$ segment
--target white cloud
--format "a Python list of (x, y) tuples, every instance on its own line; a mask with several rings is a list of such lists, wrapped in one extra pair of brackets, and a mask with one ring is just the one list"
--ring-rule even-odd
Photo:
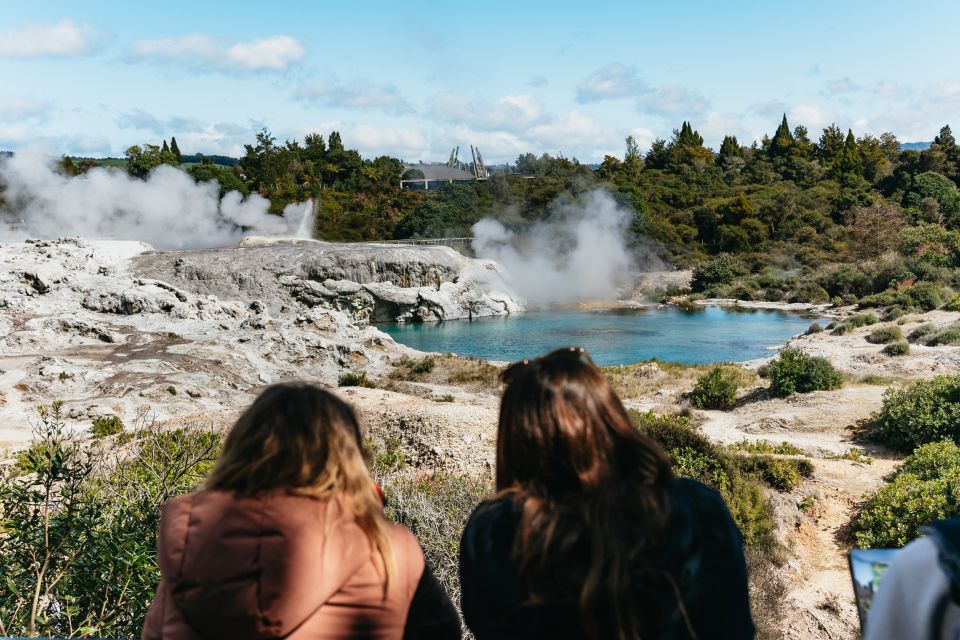
[(17, 123), (25, 121), (42, 122), (48, 120), (54, 107), (53, 103), (32, 96), (20, 95), (0, 96), (0, 122), (11, 123)]
[(803, 125), (808, 128), (814, 138), (818, 137), (817, 132), (835, 122), (842, 120), (834, 111), (821, 105), (813, 103), (802, 103), (794, 106), (787, 111), (787, 117), (792, 126)]
[(858, 83), (854, 82), (848, 75), (840, 79), (828, 82), (825, 91), (828, 95), (836, 96), (837, 95), (855, 93), (863, 91), (864, 87)]
[(434, 160), (435, 155), (430, 148), (430, 139), (427, 133), (417, 127), (389, 126), (380, 127), (339, 120), (330, 120), (292, 127), (282, 131), (278, 138), (302, 140), (309, 133), (319, 133), (326, 139), (331, 131), (339, 131), (345, 147), (357, 149), (362, 157), (371, 158), (381, 155), (388, 155), (410, 162)]
[(33, 58), (74, 56), (92, 53), (95, 49), (96, 32), (88, 25), (78, 25), (68, 17), (55, 24), (40, 24), (26, 25), (16, 29), (11, 29), (0, 32), (0, 58)]
[(239, 72), (260, 71), (283, 71), (304, 58), (306, 50), (295, 38), (285, 35), (276, 35), (251, 41), (231, 44), (204, 34), (194, 33), (186, 36), (137, 41), (134, 45), (130, 56), (131, 60), (182, 64), (196, 71), (215, 70)]
[(531, 127), (551, 120), (551, 116), (535, 97), (529, 94), (506, 95), (492, 102), (468, 99), (458, 94), (439, 94), (433, 98), (430, 109), (432, 115), (440, 120), (482, 131), (491, 131), (502, 130), (510, 132), (521, 132)]
[(664, 85), (639, 97), (637, 101), (637, 107), (639, 111), (666, 117), (676, 116), (691, 117), (704, 113), (710, 106), (709, 102), (700, 92), (676, 85)]
[(192, 118), (177, 116), (162, 118), (142, 109), (134, 109), (120, 115), (116, 120), (119, 128), (147, 131), (156, 136), (165, 139), (173, 135), (177, 138), (178, 146), (184, 154), (202, 153), (238, 156), (243, 154), (245, 145), (253, 141), (257, 132), (264, 124), (251, 120), (245, 125), (226, 122), (211, 123)]
[(304, 102), (321, 104), (327, 107), (362, 110), (375, 110), (398, 115), (412, 113), (414, 109), (400, 93), (396, 86), (389, 84), (380, 85), (361, 82), (346, 84), (335, 81), (316, 80), (302, 85), (294, 91), (294, 97)]
[(576, 95), (577, 102), (586, 103), (618, 98), (637, 96), (650, 90), (639, 76), (639, 70), (634, 66), (629, 66), (619, 63), (610, 63), (594, 72), (586, 78), (577, 86)]

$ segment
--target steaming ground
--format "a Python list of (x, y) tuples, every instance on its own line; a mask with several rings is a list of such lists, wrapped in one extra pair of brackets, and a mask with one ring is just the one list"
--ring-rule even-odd
[(513, 233), (496, 220), (487, 218), (473, 225), (473, 247), (478, 257), (494, 260), (505, 268), (509, 284), (528, 303), (541, 306), (590, 301), (614, 301), (635, 276), (637, 270), (664, 270), (664, 265), (651, 254), (640, 255), (636, 246), (629, 246), (627, 233), (633, 214), (616, 203), (609, 193), (598, 189), (586, 193), (572, 202), (558, 202), (547, 219), (537, 223), (520, 235)]
[(234, 245), (246, 235), (310, 237), (312, 230), (312, 202), (287, 205), (282, 216), (269, 214), (269, 200), (257, 195), (244, 197), (238, 192), (231, 192), (220, 198), (216, 181), (197, 183), (188, 173), (173, 167), (161, 166), (152, 171), (146, 180), (132, 178), (122, 171), (108, 168), (95, 168), (80, 176), (69, 177), (54, 170), (55, 160), (35, 151), (26, 151), (0, 162), (0, 182), (5, 188), (5, 205), (0, 210), (0, 240), (51, 239), (68, 236), (104, 239), (145, 241), (159, 249), (182, 249)]

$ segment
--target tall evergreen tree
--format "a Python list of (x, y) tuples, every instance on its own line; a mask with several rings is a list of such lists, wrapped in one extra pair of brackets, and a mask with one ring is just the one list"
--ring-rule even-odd
[(328, 141), (327, 148), (330, 153), (335, 153), (344, 151), (344, 147), (342, 142), (341, 137), (338, 131), (332, 131), (328, 137)]
[(701, 135), (693, 129), (689, 122), (684, 121), (680, 130), (674, 132), (673, 146), (680, 147), (699, 147), (703, 145), (703, 139)]
[(835, 177), (839, 178), (847, 176), (862, 176), (863, 172), (863, 161), (855, 138), (851, 130), (848, 131), (844, 144), (841, 150), (834, 160), (833, 167), (833, 173)]
[(821, 166), (830, 166), (842, 149), (844, 144), (844, 136), (841, 129), (834, 123), (824, 129), (814, 151), (815, 151), (815, 157), (821, 162)]
[(165, 153), (165, 154), (170, 152), (170, 149), (166, 140), (164, 138), (161, 149), (161, 153)]
[(786, 115), (784, 114), (781, 122), (769, 144), (768, 153), (773, 157), (784, 157), (789, 155), (793, 150), (795, 143), (794, 138), (790, 130)]
[(718, 162), (722, 165), (729, 159), (735, 157), (743, 157), (743, 152), (736, 137), (731, 135), (726, 135), (722, 141), (718, 155)]
[(177, 143), (175, 136), (171, 138), (170, 146), (170, 150), (174, 155), (178, 164), (182, 164), (182, 155)]

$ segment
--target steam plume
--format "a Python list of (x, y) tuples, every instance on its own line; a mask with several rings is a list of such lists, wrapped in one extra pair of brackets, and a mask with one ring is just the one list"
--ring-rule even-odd
[(49, 157), (33, 151), (25, 151), (0, 162), (0, 182), (4, 187), (5, 209), (0, 209), (0, 240), (21, 240), (29, 237), (47, 239), (68, 236), (145, 241), (162, 250), (235, 245), (244, 235), (296, 236), (309, 237), (312, 226), (312, 205), (310, 201), (287, 206), (282, 217), (268, 213), (269, 201), (256, 194), (243, 198), (239, 192), (231, 192), (220, 198), (216, 182), (197, 183), (185, 172), (170, 166), (159, 166), (144, 180), (132, 178), (117, 170), (97, 168), (77, 177), (69, 177), (56, 172)]
[(631, 281), (637, 263), (627, 245), (625, 233), (630, 221), (630, 212), (620, 207), (606, 191), (594, 189), (572, 202), (556, 204), (549, 217), (518, 236), (493, 219), (483, 219), (473, 226), (473, 247), (478, 257), (496, 260), (506, 269), (512, 288), (531, 305), (560, 304), (590, 300), (600, 301), (616, 299), (619, 288)]

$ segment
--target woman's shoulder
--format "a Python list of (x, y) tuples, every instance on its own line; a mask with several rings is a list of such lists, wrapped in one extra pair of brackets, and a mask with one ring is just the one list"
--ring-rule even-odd
[(677, 477), (670, 481), (667, 491), (671, 501), (682, 501), (696, 507), (709, 507), (726, 506), (719, 492), (713, 488), (699, 481), (685, 477)]
[(478, 553), (486, 555), (492, 552), (504, 552), (509, 553), (520, 517), (519, 507), (511, 496), (501, 496), (484, 501), (476, 507), (467, 522), (461, 539), (461, 556), (468, 559)]

